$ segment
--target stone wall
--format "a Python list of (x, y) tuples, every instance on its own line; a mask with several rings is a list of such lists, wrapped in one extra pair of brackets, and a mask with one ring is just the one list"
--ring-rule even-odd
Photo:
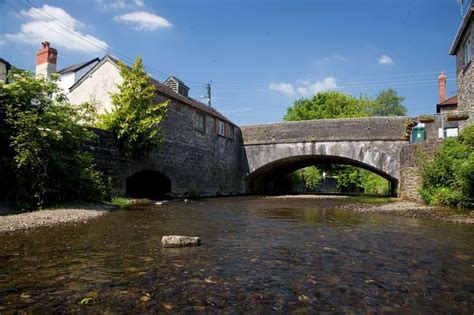
[(241, 153), (242, 139), (240, 130), (236, 127), (234, 139), (217, 135), (213, 116), (206, 114), (206, 131), (200, 131), (195, 128), (193, 117), (197, 113), (195, 109), (172, 100), (168, 107), (167, 119), (161, 124), (165, 134), (165, 141), (158, 151), (144, 155), (136, 159), (127, 158), (119, 151), (113, 137), (107, 132), (100, 130), (94, 130), (98, 135), (97, 139), (85, 147), (94, 155), (98, 169), (111, 178), (114, 194), (123, 195), (126, 190), (126, 179), (137, 172), (144, 170), (153, 170), (162, 173), (171, 180), (172, 194), (181, 196), (194, 190), (205, 196), (228, 195), (242, 193)]
[[(459, 43), (459, 46), (456, 52), (456, 62), (457, 84), (457, 88), (458, 110), (463, 111), (471, 112), (470, 118), (469, 120), (460, 122), (460, 130), (467, 125), (474, 122), (474, 115), (472, 114), (474, 111), (474, 70), (472, 64), (474, 60), (472, 60), (466, 65), (464, 61), (465, 49), (464, 43), (469, 35), (472, 43), (474, 43), (474, 17), (471, 16), (471, 18), (467, 25), (465, 33)], [(471, 55), (474, 56), (474, 45), (471, 43)]]
[(402, 147), (400, 155), (400, 175), (399, 196), (403, 199), (419, 201), (421, 200), (419, 190), (421, 187), (421, 170), (419, 164), (420, 156), (424, 156), (429, 159), (433, 158), (435, 151), (441, 146), (442, 142), (440, 141), (429, 141), (422, 144), (409, 144)]

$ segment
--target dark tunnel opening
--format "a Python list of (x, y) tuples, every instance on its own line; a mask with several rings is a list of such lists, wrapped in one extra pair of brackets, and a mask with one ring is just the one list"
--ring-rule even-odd
[(137, 198), (160, 199), (166, 198), (167, 194), (171, 192), (171, 181), (168, 177), (161, 173), (157, 171), (149, 170), (144, 170), (136, 173), (127, 178), (126, 183), (126, 195), (130, 197)]

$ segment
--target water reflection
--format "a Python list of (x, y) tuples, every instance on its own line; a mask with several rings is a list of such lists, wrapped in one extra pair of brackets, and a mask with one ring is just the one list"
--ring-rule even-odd
[[(468, 226), (349, 212), (335, 209), (347, 200), (278, 200), (253, 197), (215, 199), (188, 203), (170, 203), (157, 207), (152, 204), (135, 206), (127, 211), (115, 212), (88, 223), (40, 229), (18, 233), (13, 236), (0, 235), (0, 313), (17, 311), (38, 312), (156, 312), (160, 311), (223, 312), (297, 312), (332, 311), (355, 313), (377, 312), (472, 313), (474, 306), (473, 228)], [(164, 249), (160, 247), (161, 236), (167, 234), (200, 235), (204, 246), (182, 249)]]

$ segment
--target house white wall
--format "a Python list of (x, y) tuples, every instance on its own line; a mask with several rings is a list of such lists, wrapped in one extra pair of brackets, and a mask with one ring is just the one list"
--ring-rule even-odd
[(79, 104), (93, 101), (97, 103), (97, 109), (98, 113), (103, 113), (112, 109), (112, 104), (110, 98), (110, 93), (116, 93), (118, 89), (116, 85), (122, 83), (123, 80), (120, 74), (119, 68), (113, 63), (107, 60), (79, 85), (70, 92), (69, 99), (72, 104)]
[(58, 82), (59, 87), (68, 95), (69, 89), (75, 82), (75, 77), (74, 72), (68, 72), (60, 75), (60, 79)]
[(75, 72), (67, 72), (60, 75), (60, 79), (58, 83), (58, 84), (64, 91), (69, 98), (69, 88), (81, 78), (86, 73), (93, 67), (97, 64), (93, 63)]
[(0, 80), (4, 81), (5, 83), (6, 81), (7, 73), (7, 69), (6, 64), (1, 61), (0, 62)]

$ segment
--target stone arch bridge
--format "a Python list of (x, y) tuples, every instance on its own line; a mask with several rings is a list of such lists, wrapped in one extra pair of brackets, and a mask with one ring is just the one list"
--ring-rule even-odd
[(400, 179), (400, 160), (401, 148), (409, 142), (409, 132), (412, 125), (413, 119), (406, 117), (369, 117), (371, 118), (327, 119), (246, 126), (241, 128), (243, 137), (243, 166), (245, 193), (262, 193), (275, 192), (276, 184), (280, 178), (300, 168), (316, 164), (327, 163), (354, 165), (371, 171), (387, 179), (391, 183), (391, 195), (396, 195)]
[[(235, 139), (228, 139), (220, 136), (204, 141), (190, 136), (183, 139), (195, 139), (190, 143), (168, 139), (160, 149), (138, 159), (130, 159), (120, 153), (111, 134), (101, 130), (94, 130), (99, 137), (85, 148), (93, 154), (97, 166), (111, 181), (114, 194), (141, 195), (139, 193), (184, 195), (196, 189), (203, 196), (227, 195), (249, 193), (280, 193), (276, 190), (282, 183), (277, 181), (297, 169), (311, 165), (324, 163), (347, 164), (367, 169), (384, 177), (390, 182), (392, 195), (396, 195), (400, 180), (400, 164), (402, 147), (408, 144), (408, 135), (415, 119), (407, 117), (370, 117), (372, 118), (329, 119), (246, 126), (236, 130)], [(148, 191), (152, 187), (157, 191)]]

